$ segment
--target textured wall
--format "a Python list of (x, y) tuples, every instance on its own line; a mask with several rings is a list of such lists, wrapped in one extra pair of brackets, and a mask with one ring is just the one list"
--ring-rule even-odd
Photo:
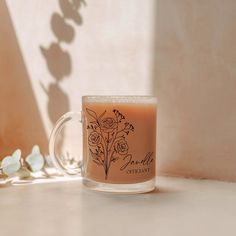
[(236, 180), (236, 43), (236, 1), (232, 0), (221, 1), (217, 0), (200, 1), (196, 0), (191, 1), (159, 0), (157, 8), (156, 27), (156, 48), (154, 80), (156, 84), (155, 91), (158, 95), (160, 104), (159, 115), (159, 169), (161, 173), (194, 177), (230, 180)]
[(52, 126), (61, 114), (70, 110), (79, 110), (81, 96), (87, 94), (155, 94), (159, 97), (158, 166), (159, 174), (183, 175), (193, 177), (236, 180), (236, 48), (235, 44), (236, 34), (236, 0), (208, 0), (204, 1), (194, 0), (149, 0), (145, 1), (131, 0), (122, 1), (104, 0), (95, 1), (89, 0), (52, 0), (46, 3), (40, 0), (35, 1), (25, 0), (24, 4), (14, 0), (0, 1), (0, 115), (0, 157), (11, 152), (19, 146), (26, 154), (34, 143), (38, 143), (47, 153), (47, 139)]
[(0, 23), (0, 159), (6, 155), (10, 154), (17, 148), (21, 148), (24, 154), (25, 155), (34, 144), (37, 143), (45, 150), (47, 149), (47, 137), (37, 104), (36, 98), (31, 86), (31, 79), (29, 75), (25, 64), (22, 55), (11, 18), (9, 16), (9, 12), (4, 1), (0, 1), (0, 14), (1, 18)]
[(34, 143), (38, 143), (47, 153), (47, 138), (54, 123), (62, 114), (70, 110), (80, 110), (81, 96), (89, 94), (148, 94), (152, 92), (152, 64), (153, 16), (153, 1), (140, 1), (132, 0), (124, 1), (102, 0), (97, 1), (89, 0), (62, 0), (38, 1), (25, 0), (24, 3), (13, 0), (2, 0), (0, 4), (0, 81), (1, 85), (0, 90), (0, 157), (9, 154), (19, 146), (26, 154)]

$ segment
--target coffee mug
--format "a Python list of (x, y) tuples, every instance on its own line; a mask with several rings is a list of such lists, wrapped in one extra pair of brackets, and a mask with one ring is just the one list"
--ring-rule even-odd
[[(155, 187), (156, 163), (157, 102), (157, 98), (150, 96), (82, 96), (82, 112), (69, 112), (63, 115), (57, 122), (52, 131), (49, 141), (49, 153), (56, 168), (64, 174), (72, 176), (82, 176), (82, 180), (84, 185), (91, 189), (103, 191), (123, 193), (139, 193), (152, 191)], [(73, 120), (82, 123), (82, 136), (83, 144), (78, 144), (83, 148), (82, 160), (79, 160), (74, 164), (66, 162), (63, 156), (58, 155), (56, 151), (57, 147), (57, 138), (67, 123)]]

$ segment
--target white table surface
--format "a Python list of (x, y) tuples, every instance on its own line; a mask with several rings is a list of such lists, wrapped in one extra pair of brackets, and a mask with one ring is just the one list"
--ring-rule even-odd
[(211, 235), (227, 236), (236, 235), (236, 183), (231, 183), (203, 180), (193, 180), (177, 178), (163, 177), (157, 177), (157, 184), (159, 190), (152, 193), (132, 195), (119, 195), (96, 192), (84, 188), (79, 181), (29, 185), (0, 188), (0, 236), (11, 236), (15, 235), (26, 236), (30, 235), (39, 236), (49, 235), (78, 236), (105, 236), (109, 235), (116, 236), (137, 236), (141, 235), (150, 236), (179, 236)]

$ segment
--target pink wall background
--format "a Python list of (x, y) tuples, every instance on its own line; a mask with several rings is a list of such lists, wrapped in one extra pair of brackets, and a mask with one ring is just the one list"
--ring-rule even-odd
[(0, 1), (0, 14), (1, 18), (0, 23), (0, 160), (11, 153), (19, 147), (22, 151), (24, 156), (28, 154), (34, 144), (37, 143), (45, 153), (47, 149), (47, 137), (37, 104), (36, 98), (32, 90), (31, 84), (31, 80), (29, 76), (28, 70), (22, 56), (22, 54), (12, 21), (5, 1)]
[(71, 110), (81, 110), (81, 96), (91, 94), (144, 94), (151, 94), (153, 57), (152, 43), (153, 39), (153, 1), (141, 1), (137, 4), (136, 0), (121, 1), (105, 0), (94, 1), (90, 0), (50, 0), (50, 2), (25, 0), (24, 3), (13, 0), (2, 0), (0, 4), (0, 126), (0, 159), (12, 153), (17, 148), (22, 149), (24, 156), (29, 153), (34, 143), (39, 145), (46, 155), (48, 151), (47, 145), (49, 134), (57, 119), (64, 113)]
[(148, 0), (144, 1), (130, 0), (123, 1), (101, 0), (97, 1), (87, 0), (70, 1), (52, 0), (50, 2), (25, 0), (24, 4), (14, 0), (0, 1), (0, 127), (0, 158), (11, 153), (17, 148), (22, 148), (24, 155), (28, 153), (33, 145), (37, 143), (47, 154), (47, 142), (50, 131), (58, 117), (68, 110), (80, 110), (81, 96), (87, 94), (128, 94), (157, 95), (159, 100), (158, 121), (158, 174), (236, 181), (236, 22), (236, 1), (232, 0), (190, 0)]
[(154, 89), (159, 98), (159, 174), (183, 175), (188, 177), (209, 178), (236, 181), (236, 42), (236, 1), (232, 0), (220, 1), (221, 0), (191, 1), (159, 0), (157, 6), (155, 71), (154, 76), (156, 85)]

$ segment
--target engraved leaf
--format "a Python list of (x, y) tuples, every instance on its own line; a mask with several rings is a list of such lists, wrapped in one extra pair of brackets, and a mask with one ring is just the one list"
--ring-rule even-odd
[(100, 161), (93, 159), (93, 163), (94, 162), (98, 165), (102, 165), (102, 163)]
[(94, 153), (90, 148), (90, 154), (94, 162), (99, 165), (102, 165), (102, 161), (100, 160), (100, 156), (97, 155), (99, 154)]
[(105, 114), (106, 113), (106, 109), (99, 117), (98, 119), (100, 120)]
[(97, 115), (94, 111), (87, 108), (86, 109), (87, 113), (96, 120), (97, 120)]
[(113, 157), (111, 160), (111, 162), (115, 162), (119, 159), (118, 155), (117, 157)]
[(90, 153), (91, 157), (96, 159), (96, 158), (99, 156), (95, 153), (90, 149)]

